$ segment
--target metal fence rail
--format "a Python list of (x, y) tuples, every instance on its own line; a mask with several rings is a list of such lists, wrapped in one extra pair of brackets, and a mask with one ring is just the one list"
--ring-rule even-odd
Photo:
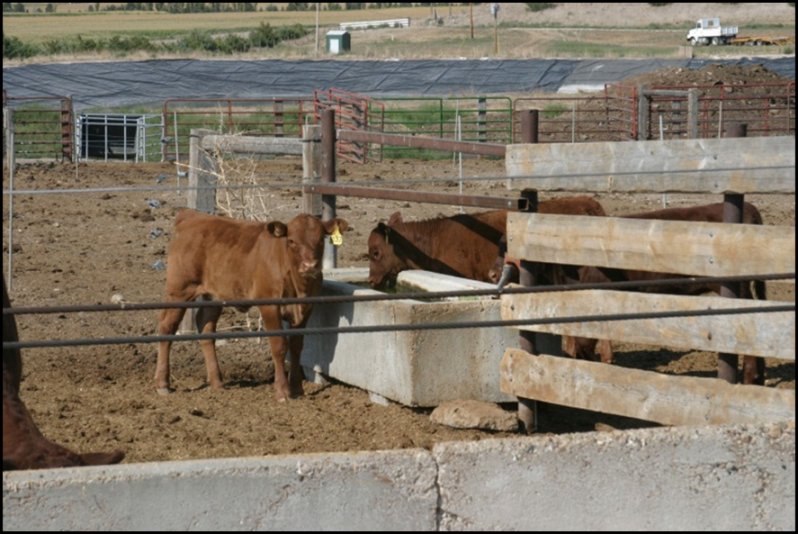
[[(205, 128), (221, 133), (300, 138), (303, 124), (318, 123), (322, 109), (335, 109), (338, 128), (407, 135), (422, 135), (467, 142), (510, 144), (520, 141), (520, 112), (535, 108), (540, 111), (538, 143), (570, 143), (615, 140), (686, 138), (690, 136), (690, 120), (696, 120), (698, 138), (721, 137), (725, 126), (746, 123), (749, 136), (795, 135), (795, 82), (765, 84), (724, 84), (689, 86), (669, 85), (639, 86), (608, 83), (600, 94), (523, 96), (515, 98), (500, 96), (438, 97), (391, 97), (378, 99), (333, 88), (305, 97), (276, 97), (257, 99), (169, 99), (164, 101), (160, 122), (160, 156), (162, 161), (184, 161), (188, 159), (190, 129)], [(18, 158), (54, 158), (71, 161), (78, 155), (85, 160), (88, 152), (101, 153), (102, 160), (109, 157), (108, 151), (83, 145), (86, 135), (74, 122), (71, 101), (68, 97), (16, 98), (4, 94), (4, 107), (14, 110), (15, 143)], [(345, 159), (361, 162), (401, 157), (417, 158), (446, 157), (439, 152), (416, 147), (392, 146), (354, 141), (338, 144), (339, 155)], [(146, 148), (135, 161), (154, 161), (153, 115), (145, 115)], [(687, 89), (695, 89), (698, 94), (697, 118), (691, 119), (688, 114)], [(101, 142), (113, 147), (126, 142), (114, 138), (112, 130)], [(135, 159), (132, 149), (120, 152)], [(640, 106), (641, 98), (645, 100), (645, 109)]]
[(238, 134), (283, 137), (302, 137), (302, 125), (313, 119), (313, 97), (284, 97), (276, 96), (269, 98), (247, 99), (167, 99), (163, 105), (163, 136), (162, 157), (163, 161), (188, 161), (190, 130), (195, 129), (210, 129), (221, 134)]
[[(509, 97), (495, 96), (477, 96), (473, 97), (407, 97), (381, 98), (374, 104), (375, 108), (371, 112), (373, 119), (373, 130), (393, 134), (430, 136), (466, 142), (474, 142), (500, 144), (509, 144), (513, 142), (513, 103)], [(380, 158), (413, 157), (441, 157), (440, 152), (416, 148), (410, 150), (406, 147), (378, 145), (372, 149), (379, 152)]]
[[(365, 302), (395, 300), (431, 300), (459, 297), (478, 297), (565, 291), (582, 291), (592, 289), (641, 289), (651, 286), (697, 284), (751, 280), (751, 276), (728, 276), (724, 277), (705, 277), (677, 278), (652, 281), (631, 281), (590, 283), (575, 285), (562, 284), (532, 287), (517, 287), (498, 289), (416, 292), (396, 294), (346, 295), (218, 301), (208, 301), (141, 303), (124, 303), (116, 305), (83, 305), (3, 308), (3, 315), (17, 315), (121, 311), (126, 312), (171, 308), (236, 307), (244, 308), (263, 305), (311, 304), (316, 305), (345, 302)], [(757, 308), (753, 307), (604, 314), (578, 315), (567, 317), (480, 321), (471, 321), (376, 325), (368, 326), (299, 328), (290, 330), (291, 335), (313, 335), (418, 330), (486, 328), (575, 323), (590, 321), (616, 321), (651, 318), (692, 317), (715, 315), (732, 315), (752, 313), (771, 313), (795, 310), (795, 304), (784, 304)], [(167, 335), (129, 336), (102, 338), (83, 338), (52, 340), (4, 341), (4, 349), (20, 349), (158, 342), (163, 341), (187, 341), (211, 339), (228, 339), (281, 336), (287, 334), (285, 329), (265, 331)], [(781, 273), (754, 277), (758, 280), (770, 280), (794, 278), (796, 273)]]
[[(4, 90), (3, 96), (4, 118), (4, 147), (14, 151), (16, 159), (59, 159), (63, 161), (72, 161), (75, 153), (74, 142), (74, 125), (72, 100), (67, 97), (9, 97)], [(8, 147), (9, 128), (14, 130), (14, 147)]]

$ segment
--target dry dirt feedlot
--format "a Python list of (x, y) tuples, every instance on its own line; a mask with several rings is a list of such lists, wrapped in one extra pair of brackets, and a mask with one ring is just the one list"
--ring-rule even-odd
[[(197, 342), (177, 342), (173, 349), (173, 384), (178, 391), (167, 397), (157, 395), (153, 385), (156, 345), (138, 344), (30, 349), (24, 352), (22, 396), (45, 435), (57, 442), (81, 451), (124, 449), (127, 462), (227, 457), (286, 453), (428, 447), (438, 441), (479, 439), (512, 434), (444, 427), (429, 421), (429, 410), (371, 403), (367, 392), (342, 384), (323, 386), (305, 383), (306, 396), (283, 403), (274, 402), (269, 344), (242, 339), (219, 343), (218, 351), (227, 389), (219, 392), (206, 389), (204, 365)], [(186, 202), (176, 190), (15, 196), (12, 305), (35, 306), (107, 304), (118, 293), (128, 302), (159, 302), (162, 298), (166, 272), (152, 266), (165, 258), (174, 212)], [(172, 163), (136, 164), (92, 162), (88, 164), (35, 163), (20, 166), (15, 177), (17, 189), (99, 188), (153, 186), (162, 173), (170, 176), (162, 185), (176, 185)], [(155, 335), (157, 311), (23, 315), (18, 318), (21, 340)], [(352, 225), (338, 254), (338, 266), (366, 267), (366, 237), (375, 224), (399, 209), (407, 220), (454, 214), (459, 207), (340, 197), (337, 214)], [(712, 377), (717, 367), (715, 354), (619, 345), (618, 364), (673, 373)], [(257, 163), (255, 171), (267, 183), (286, 183), (285, 189), (266, 192), (266, 207), (275, 219), (286, 220), (301, 209), (301, 195), (296, 187), (301, 177), (301, 160), (287, 156)], [(451, 160), (431, 162), (399, 160), (363, 165), (338, 161), (339, 174), (348, 181), (456, 176), (459, 170)], [(555, 433), (646, 426), (646, 422), (549, 405), (541, 408), (541, 431)], [(794, 225), (794, 196), (752, 195), (745, 197), (760, 207), (766, 224)], [(659, 208), (662, 195), (596, 196), (610, 215)], [(767, 386), (794, 388), (794, 364), (777, 360), (767, 360)], [(464, 161), (464, 176), (503, 176), (504, 161), (472, 158)], [(466, 183), (465, 194), (512, 196), (499, 182)], [(793, 285), (772, 282), (769, 298), (794, 301)], [(227, 309), (220, 321), (220, 329), (245, 325), (242, 313)], [(669, 205), (686, 205), (718, 199), (670, 194)], [(437, 185), (435, 190), (457, 192), (455, 181)]]

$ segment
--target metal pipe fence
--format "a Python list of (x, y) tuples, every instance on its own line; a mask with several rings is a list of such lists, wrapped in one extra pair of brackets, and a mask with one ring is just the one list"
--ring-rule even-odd
[[(687, 97), (658, 95), (648, 97), (647, 121), (642, 124), (638, 102), (642, 97), (639, 88), (621, 84), (607, 84), (602, 92), (597, 94), (524, 96), (513, 98), (501, 96), (435, 97), (389, 97), (378, 99), (333, 88), (305, 97), (276, 97), (256, 99), (167, 99), (160, 112), (160, 161), (187, 161), (190, 129), (204, 128), (225, 134), (241, 134), (300, 138), (303, 124), (318, 123), (321, 108), (335, 109), (338, 128), (397, 134), (430, 136), (461, 141), (506, 144), (520, 142), (520, 126), (517, 114), (531, 108), (540, 110), (540, 142), (578, 142), (687, 137)], [(16, 98), (4, 94), (4, 106), (15, 109), (17, 159), (51, 158), (72, 161), (78, 155), (85, 161), (92, 152), (102, 159), (119, 156), (137, 161), (155, 161), (156, 151), (153, 114), (143, 113), (143, 147), (129, 148), (115, 121), (122, 120), (124, 128), (135, 114), (88, 113), (77, 123), (68, 97)], [(795, 82), (765, 84), (657, 85), (646, 87), (650, 91), (684, 91), (692, 87), (698, 91), (699, 107), (698, 125), (699, 137), (719, 137), (727, 124), (747, 123), (749, 136), (795, 135)], [(429, 158), (442, 156), (440, 152), (414, 147), (401, 147), (351, 141), (337, 144), (342, 158), (361, 162), (389, 157)], [(107, 137), (93, 140), (85, 127), (107, 129)], [(102, 123), (102, 116), (125, 118)]]
[(313, 119), (313, 97), (283, 97), (277, 96), (269, 98), (245, 99), (169, 99), (164, 101), (163, 108), (162, 157), (163, 161), (188, 161), (190, 133), (192, 129), (210, 129), (221, 134), (239, 134), (281, 137), (302, 137), (302, 125)]
[[(735, 282), (753, 279), (746, 276), (698, 277), (666, 279), (654, 281), (607, 282), (573, 285), (565, 284), (530, 287), (517, 287), (490, 289), (367, 295), (346, 295), (243, 300), (143, 303), (125, 303), (117, 305), (91, 305), (3, 308), (3, 315), (13, 315), (88, 312), (133, 311), (170, 308), (243, 307), (267, 305), (311, 304), (316, 305), (345, 302), (364, 302), (394, 300), (429, 300), (485, 296), (498, 297), (503, 295), (561, 291), (573, 291), (599, 289), (643, 289), (650, 286), (704, 284), (708, 282)], [(484, 321), (446, 322), (340, 327), (290, 328), (290, 335), (312, 335), (401, 331), (505, 327), (573, 323), (589, 321), (613, 321), (639, 319), (725, 315), (795, 311), (795, 303), (756, 308), (752, 307), (670, 311), (655, 311), (643, 313), (597, 314), (566, 317)], [(31, 340), (27, 341), (3, 342), (4, 349), (23, 349), (52, 347), (204, 340), (271, 337), (287, 335), (288, 330), (280, 329), (267, 331), (111, 337), (99, 339)], [(781, 273), (752, 278), (758, 280), (770, 280), (794, 278), (796, 273)]]

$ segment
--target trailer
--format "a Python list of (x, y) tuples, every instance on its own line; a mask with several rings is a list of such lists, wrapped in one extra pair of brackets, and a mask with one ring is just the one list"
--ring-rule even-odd
[(785, 46), (794, 44), (795, 38), (791, 36), (783, 37), (761, 36), (738, 36), (729, 40), (728, 44), (740, 46)]

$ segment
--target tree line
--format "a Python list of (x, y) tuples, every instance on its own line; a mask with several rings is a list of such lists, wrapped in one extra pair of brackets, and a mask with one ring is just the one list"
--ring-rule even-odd
[[(88, 3), (87, 11), (95, 12), (104, 11), (153, 11), (171, 13), (246, 12), (257, 12), (259, 3), (217, 3), (195, 2), (168, 3), (158, 2), (128, 2), (123, 4), (107, 3)], [(388, 3), (325, 3), (319, 7), (324, 10), (348, 10), (377, 9), (395, 7), (406, 7), (436, 5), (427, 3), (414, 3), (390, 2)], [(282, 8), (286, 11), (311, 11), (316, 9), (316, 3), (288, 3)], [(30, 13), (24, 3), (3, 3), (3, 13)], [(58, 4), (48, 3), (44, 11), (48, 13), (56, 13)], [(279, 11), (279, 7), (272, 3), (268, 3), (263, 10), (268, 11)], [(37, 8), (36, 12), (42, 12), (41, 8)]]
[(114, 36), (107, 39), (81, 37), (46, 41), (40, 44), (34, 43), (25, 43), (13, 36), (3, 36), (3, 59), (22, 59), (40, 55), (49, 55), (106, 52), (122, 55), (138, 51), (153, 53), (181, 53), (193, 51), (200, 51), (221, 54), (234, 54), (246, 52), (253, 48), (273, 48), (282, 42), (302, 38), (311, 31), (299, 24), (274, 28), (270, 24), (261, 22), (259, 27), (251, 31), (246, 37), (236, 34), (229, 34), (222, 37), (213, 37), (210, 32), (194, 30), (172, 42), (155, 42), (143, 36)]

